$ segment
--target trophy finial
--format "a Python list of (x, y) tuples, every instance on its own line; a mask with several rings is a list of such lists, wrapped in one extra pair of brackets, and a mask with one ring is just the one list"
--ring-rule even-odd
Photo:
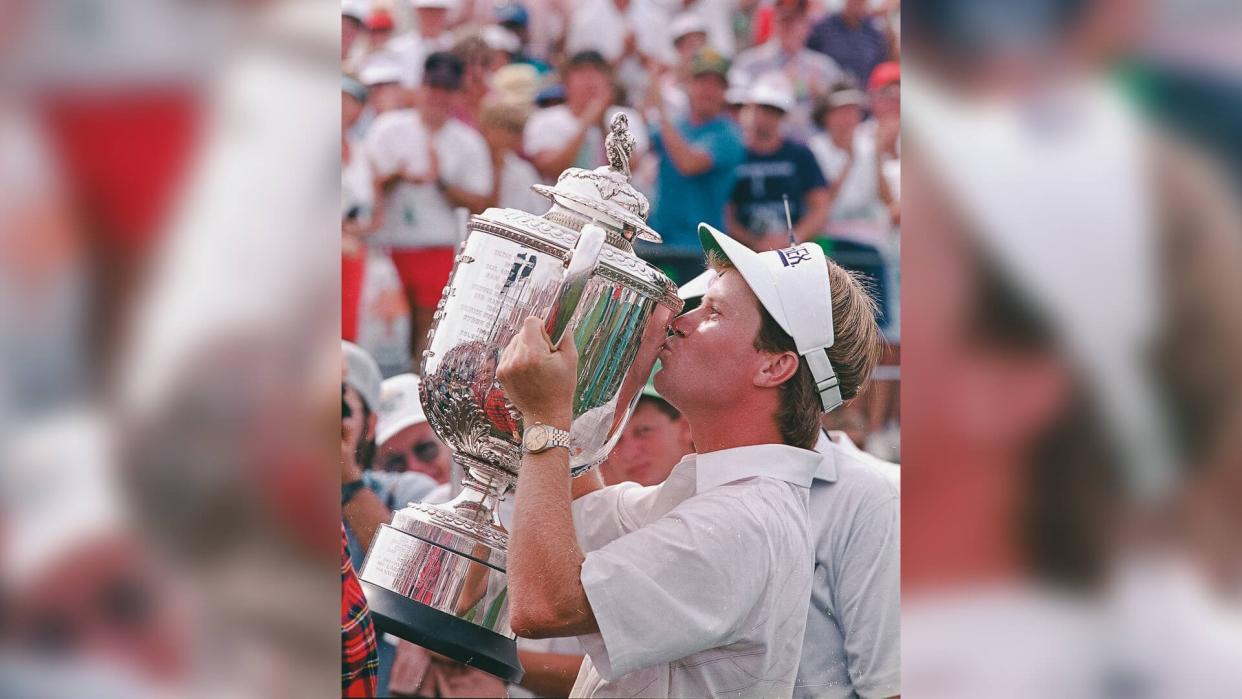
[(605, 148), (611, 169), (621, 173), (629, 180), (631, 176), (629, 160), (636, 143), (635, 138), (628, 128), (628, 119), (624, 113), (618, 112), (612, 118), (610, 122), (610, 130), (605, 139)]

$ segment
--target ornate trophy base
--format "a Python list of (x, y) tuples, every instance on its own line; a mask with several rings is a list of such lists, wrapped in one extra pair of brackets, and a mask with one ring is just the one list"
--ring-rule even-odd
[(392, 524), (379, 527), (359, 576), (377, 627), (399, 637), (515, 683), (523, 676), (509, 619), (505, 556), (507, 533), (494, 516), (499, 497), (511, 487), (512, 476), (469, 458), (456, 457), (461, 464), (469, 466), (461, 495), (445, 505), (412, 504), (395, 513)]

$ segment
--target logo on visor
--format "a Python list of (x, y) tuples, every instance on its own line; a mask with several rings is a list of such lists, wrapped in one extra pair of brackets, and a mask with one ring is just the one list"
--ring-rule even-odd
[(811, 254), (808, 249), (799, 247), (793, 247), (777, 251), (782, 263), (786, 267), (795, 267), (802, 262), (811, 261)]

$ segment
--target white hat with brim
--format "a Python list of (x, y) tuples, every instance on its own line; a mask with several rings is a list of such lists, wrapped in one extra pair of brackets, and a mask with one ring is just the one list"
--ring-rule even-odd
[(377, 445), (382, 445), (406, 428), (428, 421), (420, 397), (420, 378), (413, 374), (407, 373), (391, 377), (383, 381), (380, 396), (379, 420), (377, 427)]
[(670, 25), (670, 30), (671, 40), (675, 43), (685, 36), (696, 33), (701, 33), (706, 34), (708, 31), (708, 26), (704, 19), (697, 14), (692, 12), (687, 12), (678, 15), (673, 19)]
[(361, 68), (359, 75), (359, 80), (364, 86), (373, 87), (377, 85), (397, 83), (402, 82), (403, 72), (400, 66), (395, 62), (384, 59), (370, 61)]
[(833, 410), (843, 402), (838, 379), (828, 357), (827, 350), (834, 342), (830, 280), (824, 251), (815, 243), (803, 243), (780, 250), (757, 253), (709, 225), (700, 223), (698, 231), (705, 254), (717, 253), (734, 266), (767, 311), (794, 340), (798, 354), (806, 359), (818, 389), (824, 412)]
[(342, 0), (342, 16), (354, 18), (361, 23), (365, 23), (370, 13), (370, 2), (367, 0)]
[(450, 9), (455, 6), (454, 0), (412, 0), (412, 6), (416, 9)]
[(795, 105), (795, 101), (792, 91), (779, 84), (775, 84), (770, 81), (759, 81), (751, 88), (744, 98), (744, 103), (772, 107), (787, 113), (791, 111)]

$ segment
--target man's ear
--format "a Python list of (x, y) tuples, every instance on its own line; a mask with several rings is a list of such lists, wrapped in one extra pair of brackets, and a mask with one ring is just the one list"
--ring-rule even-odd
[(777, 387), (792, 379), (797, 373), (799, 366), (799, 356), (790, 350), (785, 352), (765, 354), (763, 359), (754, 377), (754, 385), (761, 387)]

